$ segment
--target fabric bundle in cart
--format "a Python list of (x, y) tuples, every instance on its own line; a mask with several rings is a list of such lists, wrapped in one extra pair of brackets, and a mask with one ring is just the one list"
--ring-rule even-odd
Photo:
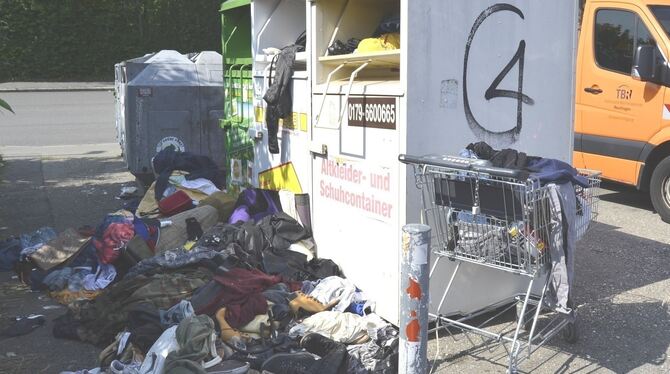
[(550, 297), (544, 300), (557, 310), (569, 313), (568, 299), (574, 275), (575, 243), (586, 231), (597, 210), (593, 208), (595, 187), (600, 183), (597, 175), (578, 171), (563, 161), (530, 156), (512, 149), (497, 151), (484, 142), (471, 144), (460, 153), (460, 157), (431, 156), (426, 159), (452, 167), (426, 166), (424, 177), (426, 186), (424, 200), (435, 202), (428, 210), (428, 220), (445, 239), (441, 249), (446, 255), (485, 265), (531, 275), (543, 271), (551, 272)]

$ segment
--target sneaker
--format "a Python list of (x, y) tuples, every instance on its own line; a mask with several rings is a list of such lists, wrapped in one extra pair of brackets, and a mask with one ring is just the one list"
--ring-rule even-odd
[(283, 353), (274, 355), (265, 361), (261, 366), (261, 370), (268, 371), (274, 374), (313, 374), (314, 372), (313, 368), (317, 365), (317, 357), (307, 352), (299, 352), (295, 353)]
[(207, 373), (222, 374), (244, 374), (248, 372), (250, 368), (250, 364), (249, 363), (232, 360), (226, 360), (206, 370)]

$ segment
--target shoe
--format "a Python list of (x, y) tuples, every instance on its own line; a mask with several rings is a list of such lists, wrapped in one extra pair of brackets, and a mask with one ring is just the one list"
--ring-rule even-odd
[(302, 310), (309, 313), (316, 313), (329, 310), (339, 303), (339, 299), (330, 302), (329, 304), (325, 305), (319, 301), (315, 298), (311, 296), (306, 295), (300, 291), (297, 291), (289, 296), (289, 306), (291, 310), (294, 314), (298, 314), (299, 311)]
[(334, 341), (317, 333), (311, 333), (304, 336), (300, 342), (300, 346), (309, 352), (320, 356), (319, 366), (315, 368), (321, 374), (333, 374), (346, 373), (348, 365), (348, 355), (346, 345)]
[(250, 339), (249, 335), (244, 334), (233, 328), (229, 325), (225, 319), (226, 308), (221, 308), (216, 312), (215, 316), (219, 324), (221, 335), (221, 340), (232, 345), (236, 346), (240, 343), (248, 342)]
[(296, 353), (285, 353), (275, 354), (264, 362), (261, 367), (261, 370), (268, 371), (274, 374), (314, 374), (313, 368), (318, 364), (317, 359), (314, 355), (306, 352), (298, 352)]
[(234, 360), (227, 360), (223, 361), (215, 366), (211, 367), (206, 370), (207, 373), (224, 374), (244, 374), (248, 372), (250, 368), (250, 363), (242, 362)]
[(317, 355), (323, 357), (329, 353), (344, 346), (344, 344), (336, 342), (324, 336), (317, 333), (309, 333), (302, 338), (299, 343), (301, 348), (303, 348), (309, 352)]

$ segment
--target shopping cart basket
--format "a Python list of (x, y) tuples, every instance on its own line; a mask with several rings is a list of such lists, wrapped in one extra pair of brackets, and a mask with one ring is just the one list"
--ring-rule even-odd
[[(417, 187), (422, 191), (422, 218), (433, 230), (433, 252), (437, 257), (431, 269), (431, 278), (440, 261), (448, 259), (456, 262), (455, 268), (441, 296), (438, 311), (443, 307), (462, 262), (467, 262), (527, 277), (529, 287), (510, 300), (505, 300), (458, 319), (440, 315), (431, 315), (436, 321), (436, 329), (444, 329), (454, 336), (453, 330), (462, 332), (474, 346), (489, 347), (495, 342), (503, 346), (509, 358), (508, 371), (514, 373), (520, 363), (559, 332), (569, 341), (576, 340), (576, 328), (574, 322), (576, 311), (570, 299), (567, 307), (552, 306), (545, 297), (548, 292), (552, 262), (549, 245), (565, 240), (556, 185), (541, 185), (539, 180), (522, 171), (487, 166), (484, 161), (445, 156), (418, 157), (400, 154), (399, 161), (414, 166)], [(588, 180), (588, 189), (575, 185), (576, 218), (574, 222), (574, 233), (579, 239), (598, 215), (598, 193), (600, 173), (584, 170), (579, 173)], [(486, 328), (491, 321), (516, 306), (517, 320), (495, 331)], [(476, 326), (468, 323), (475, 318), (493, 312), (498, 313)], [(482, 344), (476, 344), (469, 333), (478, 335)], [(541, 292), (534, 292), (536, 282), (542, 282)]]

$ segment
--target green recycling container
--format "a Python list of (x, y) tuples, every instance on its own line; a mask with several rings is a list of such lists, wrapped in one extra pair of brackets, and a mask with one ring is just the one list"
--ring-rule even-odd
[(227, 169), (227, 186), (232, 192), (236, 192), (245, 187), (249, 186), (251, 181), (251, 170), (253, 163), (253, 141), (250, 137), (248, 131), (254, 120), (253, 90), (252, 61), (251, 0), (229, 0), (223, 2), (220, 9), (222, 28), (222, 48), (224, 79), (224, 117), (220, 122), (225, 134), (225, 153)]

